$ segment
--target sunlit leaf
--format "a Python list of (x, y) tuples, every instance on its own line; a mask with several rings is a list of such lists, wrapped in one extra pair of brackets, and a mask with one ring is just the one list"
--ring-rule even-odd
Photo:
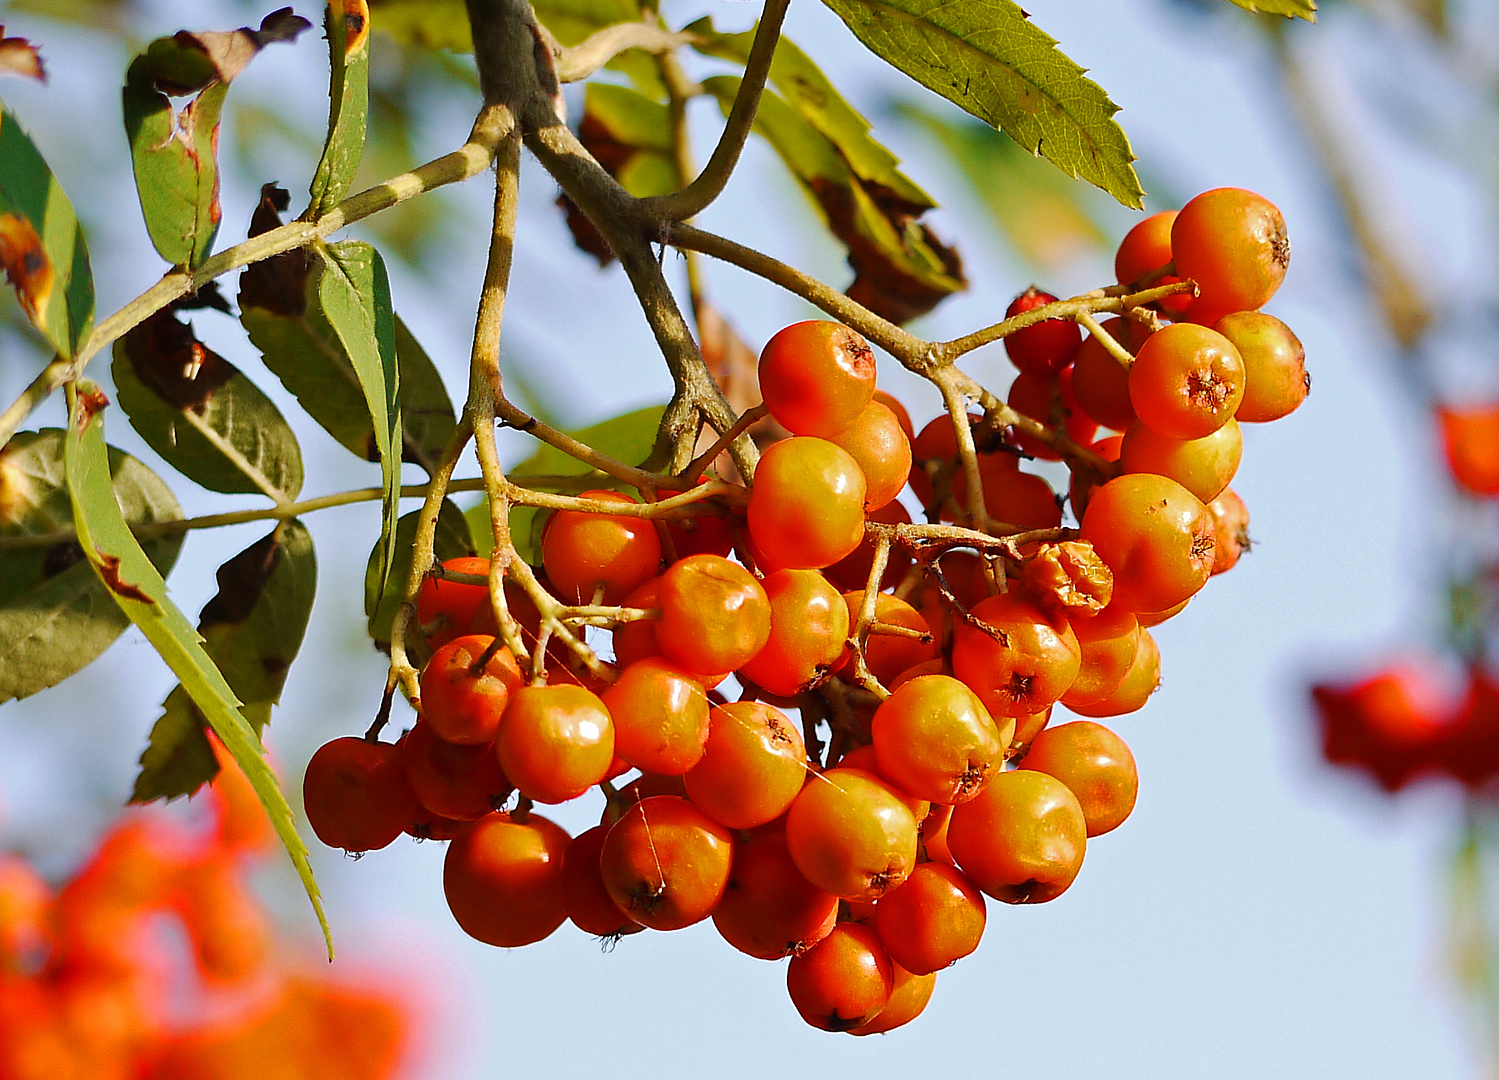
[(1108, 234), (1098, 221), (1096, 203), (1106, 197), (1095, 189), (1077, 184), (988, 125), (948, 111), (930, 109), (914, 103), (903, 102), (896, 106), (899, 115), (921, 126), (944, 151), (991, 214), (1000, 231), (1019, 254), (1039, 270), (1056, 271), (1084, 253), (1108, 246)]
[[(809, 56), (784, 36), (778, 42), (769, 73), (770, 82), (786, 102), (836, 146), (854, 175), (889, 189), (904, 202), (929, 208), (936, 205), (924, 191), (900, 171), (898, 158), (870, 135), (871, 124), (848, 103)], [(695, 47), (706, 54), (726, 58), (741, 64), (747, 63), (755, 31), (723, 35), (714, 30), (711, 19), (705, 18), (684, 28), (696, 36)]]
[(43, 158), (9, 110), (0, 105), (0, 269), (5, 272), (28, 319), (59, 354), (70, 358), (93, 324), (94, 292), (87, 250), (74, 209)]
[(1085, 77), (1085, 70), (1057, 50), (1055, 40), (1031, 23), (1026, 13), (1012, 0), (823, 0), (869, 49), (910, 77), (1007, 134), (1027, 150), (1046, 157), (1068, 175), (1080, 177), (1108, 192), (1127, 207), (1140, 208), (1143, 194), (1131, 163), (1135, 159), (1126, 136), (1113, 118), (1118, 109), (1099, 85)]
[(382, 534), (385, 554), (380, 577), (382, 585), (394, 556), (395, 528), (398, 516), (402, 430), (399, 377), (395, 348), (394, 316), (385, 264), (373, 246), (359, 241), (343, 241), (326, 247), (327, 261), (315, 285), (326, 319), (336, 335), (357, 376), (373, 426), (375, 449), (383, 471)]
[(116, 343), (112, 371), (119, 403), (136, 430), (155, 451), (186, 476), (210, 490), (228, 493), (261, 493), (273, 498), (295, 499), (303, 484), (303, 462), (295, 435), (277, 408), (243, 373), (197, 340), (190, 326), (165, 309), (140, 324)]
[[(413, 554), (419, 511), (412, 511), (399, 518), (396, 530), (396, 557), (382, 589), (377, 578), (380, 549), (377, 543), (367, 560), (364, 604), (368, 631), (378, 650), (388, 652), (393, 619), (405, 591)], [(440, 508), (434, 539), (434, 556), (437, 562), (477, 554), (468, 519), (456, 505), (445, 499)], [(488, 534), (487, 518), (483, 530)]]
[(325, 27), (329, 44), (331, 73), (329, 126), (323, 154), (310, 187), (310, 215), (315, 218), (325, 213), (342, 200), (357, 170), (363, 151), (369, 102), (368, 78), (370, 15), (366, 0), (329, 0), (325, 16)]
[[(241, 711), (259, 735), (269, 718), (272, 705), (277, 703), (290, 666), (302, 642), (316, 591), (316, 561), (310, 534), (300, 522), (293, 520), (278, 524), (270, 533), (227, 561), (217, 572), (218, 591), (202, 609), (198, 629), (208, 654), (242, 704)], [(208, 739), (202, 714), (181, 685), (168, 696), (163, 714), (153, 728), (131, 798), (135, 802), (189, 795), (218, 773), (218, 763)]]
[(305, 845), (297, 833), (287, 801), (264, 755), (264, 749), (254, 730), (239, 709), (239, 700), (207, 653), (196, 631), (167, 596), (165, 583), (136, 540), (113, 496), (100, 414), (105, 398), (91, 383), (69, 388), (69, 426), (64, 443), (68, 492), (82, 551), (113, 599), (153, 645), (251, 783), (296, 868), (314, 908), (332, 956), (331, 938)]
[(1251, 12), (1282, 16), (1289, 18), (1299, 18), (1315, 23), (1317, 10), (1315, 0), (1228, 0), (1232, 3)]
[[(259, 51), (270, 43), (293, 40), (312, 25), (286, 7), (264, 18), (259, 29), (192, 33), (185, 31), (153, 41), (129, 66), (123, 96), (124, 120), (139, 198), (151, 242), (168, 263), (195, 267), (209, 255), (222, 218), (217, 148), (221, 115), (228, 85)], [(192, 99), (178, 111), (170, 98), (190, 95)]]
[[(850, 265), (856, 274), (847, 294), (888, 319), (901, 323), (926, 312), (951, 293), (965, 287), (960, 258), (953, 249), (941, 243), (919, 218), (930, 203), (908, 204), (894, 192), (871, 181), (861, 180), (851, 169), (835, 144), (774, 92), (765, 91), (755, 120), (756, 130), (768, 140), (815, 203), (833, 235), (848, 248)], [(704, 79), (705, 89), (717, 96), (725, 113), (730, 108), (740, 80), (729, 75)]]
[(371, 0), (374, 29), (392, 36), (399, 41), (414, 43), (425, 47), (467, 53), (473, 51), (473, 41), (465, 3), (461, 0)]
[[(60, 539), (48, 545), (0, 550), (0, 704), (47, 689), (90, 664), (129, 626), (129, 619), (111, 599), (74, 539)], [(61, 429), (16, 433), (0, 454), (0, 537), (50, 536), (72, 525), (72, 507), (66, 488)], [(140, 461), (111, 446), (107, 451), (114, 497), (127, 521), (139, 525), (179, 520), (183, 513), (169, 488)], [(161, 575), (170, 571), (182, 546), (181, 534), (145, 542), (144, 551)]]

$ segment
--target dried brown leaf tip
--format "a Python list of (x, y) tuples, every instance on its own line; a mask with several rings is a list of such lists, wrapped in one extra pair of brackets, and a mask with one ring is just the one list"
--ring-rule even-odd
[(4, 25), (0, 23), (0, 73), (15, 74), (45, 83), (47, 78), (44, 66), (38, 48), (25, 38), (19, 37), (4, 37)]
[(345, 57), (351, 55), (361, 47), (367, 39), (370, 24), (369, 9), (366, 0), (342, 0), (345, 26)]
[(179, 96), (196, 93), (214, 82), (231, 82), (263, 48), (272, 43), (292, 41), (313, 24), (288, 7), (272, 13), (262, 20), (259, 29), (244, 27), (231, 31), (180, 32), (152, 44), (145, 57), (147, 69), (156, 89), (168, 95)]
[(0, 213), (0, 267), (16, 290), (20, 305), (34, 324), (41, 325), (45, 322), (47, 306), (54, 284), (54, 268), (30, 219), (14, 213)]

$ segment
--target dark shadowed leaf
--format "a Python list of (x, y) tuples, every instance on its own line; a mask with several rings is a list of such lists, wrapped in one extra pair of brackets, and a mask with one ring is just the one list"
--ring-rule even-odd
[[(899, 199), (914, 206), (934, 207), (932, 199), (900, 171), (898, 158), (870, 136), (871, 124), (847, 102), (813, 61), (789, 39), (782, 37), (778, 43), (769, 74), (770, 82), (790, 106), (835, 145), (853, 173), (862, 180), (873, 182), (893, 192)], [(747, 62), (755, 31), (723, 35), (714, 30), (711, 19), (704, 18), (685, 28), (698, 36), (696, 47), (706, 54), (734, 61), (742, 65)]]
[[(273, 42), (293, 40), (312, 25), (286, 7), (265, 17), (258, 30), (244, 27), (234, 31), (190, 33), (185, 31), (153, 41), (129, 66), (123, 96), (124, 123), (130, 144), (137, 189), (148, 232), (159, 254), (171, 264), (195, 267), (209, 255), (221, 220), (217, 147), (220, 119), (228, 85), (261, 49)], [(193, 96), (180, 110), (173, 107), (171, 97)]]
[(86, 246), (73, 207), (40, 154), (8, 109), (0, 107), (0, 268), (14, 287), (23, 312), (59, 354), (70, 358), (93, 323), (94, 291)]
[(363, 152), (369, 103), (368, 81), (370, 14), (366, 0), (335, 0), (325, 8), (325, 25), (330, 51), (330, 107), (328, 132), (323, 154), (311, 184), (309, 215), (316, 219), (343, 199), (357, 170)]
[(1139, 209), (1143, 194), (1131, 164), (1134, 158), (1126, 135), (1112, 118), (1118, 109), (1099, 85), (1085, 77), (1085, 71), (1058, 50), (1054, 39), (1031, 23), (1026, 13), (1011, 0), (823, 0), (874, 53), (936, 93), (1011, 136), (1027, 150), (1044, 156), (1070, 176), (1078, 176), (1105, 190), (1126, 206)]
[[(68, 538), (47, 546), (0, 550), (0, 704), (49, 688), (89, 664), (128, 627), (129, 621), (92, 571), (77, 541)], [(73, 518), (64, 475), (63, 431), (18, 432), (0, 454), (0, 537), (51, 535), (69, 527)], [(137, 525), (177, 520), (183, 515), (170, 489), (142, 463), (111, 446), (108, 455), (114, 495), (127, 521)], [(183, 543), (180, 535), (146, 542), (144, 551), (161, 574), (169, 572)]]
[[(296, 520), (285, 522), (220, 567), (217, 573), (218, 591), (203, 608), (198, 627), (206, 651), (242, 704), (241, 711), (259, 735), (278, 700), (290, 665), (298, 651), (305, 632), (316, 589), (316, 562), (310, 533)], [(181, 685), (171, 692), (145, 750), (132, 796), (135, 803), (190, 794), (218, 773), (218, 764), (205, 732), (204, 716)]]
[(20, 37), (6, 37), (4, 33), (4, 25), (0, 23), (0, 74), (12, 74), (33, 79), (45, 83), (47, 79), (44, 66), (38, 48), (27, 39)]
[[(847, 247), (856, 278), (846, 291), (848, 295), (891, 321), (904, 322), (926, 312), (951, 293), (966, 286), (957, 251), (941, 243), (920, 218), (930, 203), (907, 203), (896, 192), (877, 183), (858, 178), (835, 144), (774, 92), (765, 91), (755, 123), (817, 205), (831, 232)], [(717, 97), (726, 113), (740, 84), (736, 77), (720, 76), (704, 80), (704, 87)]]
[(167, 309), (147, 319), (115, 344), (112, 372), (120, 405), (147, 444), (184, 475), (211, 490), (227, 493), (263, 493), (274, 500), (295, 498), (303, 484), (303, 463), (295, 435), (276, 407), (244, 374), (197, 340), (191, 327)]
[(1109, 244), (1108, 232), (1098, 223), (1106, 196), (1096, 190), (1076, 183), (990, 126), (947, 110), (940, 111), (903, 101), (895, 107), (900, 116), (920, 126), (940, 146), (990, 212), (998, 228), (1020, 256), (1039, 270), (1056, 271), (1081, 255), (1103, 249)]
[(1296, 17), (1315, 23), (1317, 9), (1315, 0), (1228, 0), (1232, 3), (1251, 12), (1283, 16), (1289, 18)]
[(287, 801), (265, 758), (261, 741), (240, 710), (236, 695), (206, 652), (195, 630), (167, 595), (164, 581), (135, 539), (113, 496), (101, 420), (102, 396), (91, 384), (79, 384), (75, 392), (70, 385), (69, 425), (64, 442), (66, 477), (79, 543), (90, 565), (123, 611), (151, 642), (251, 783), (296, 868), (314, 908), (332, 956), (331, 938), (305, 845), (297, 833)]
[[(652, 452), (665, 406), (650, 406), (568, 433), (602, 453), (630, 465), (642, 464)], [(594, 472), (592, 467), (547, 444), (540, 444), (536, 452), (507, 471), (516, 475), (574, 477)], [(539, 544), (541, 520), (546, 516), (533, 507), (513, 507), (510, 516), (512, 538), (517, 551), (525, 561), (534, 565), (540, 563)], [(494, 546), (487, 502), (482, 500), (466, 512), (480, 555), (488, 555)], [(596, 489), (619, 489), (627, 486), (606, 475), (598, 474)], [(562, 490), (563, 485), (532, 484), (535, 490)], [(567, 485), (569, 491), (576, 485)]]
[[(394, 616), (406, 588), (414, 546), (419, 510), (401, 516), (396, 529), (396, 556), (389, 575), (382, 589), (377, 578), (379, 545), (373, 549), (367, 563), (365, 582), (365, 608), (369, 633), (379, 651), (388, 652)], [(458, 507), (445, 499), (440, 508), (434, 540), (434, 553), (437, 562), (477, 553), (469, 521)], [(489, 532), (487, 518), (483, 527), (487, 536)]]

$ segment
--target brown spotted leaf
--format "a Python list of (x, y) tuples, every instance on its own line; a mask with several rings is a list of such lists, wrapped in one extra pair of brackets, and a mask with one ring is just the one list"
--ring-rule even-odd
[(169, 309), (151, 316), (116, 343), (112, 369), (118, 400), (137, 432), (159, 455), (184, 475), (210, 490), (228, 493), (261, 493), (273, 499), (294, 499), (301, 490), (304, 475), (300, 449), (294, 433), (275, 405), (238, 369), (198, 341), (191, 327)]
[(80, 408), (75, 386), (69, 385), (70, 422), (63, 441), (67, 489), (79, 542), (95, 572), (101, 574), (103, 558), (117, 559), (119, 577), (141, 591), (151, 602), (147, 603), (116, 593), (109, 594), (165, 661), (250, 782), (300, 876), (323, 931), (332, 958), (331, 937), (305, 844), (298, 834), (284, 792), (266, 760), (262, 741), (241, 711), (239, 699), (205, 649), (201, 638), (169, 597), (164, 582), (133, 535), (111, 489), (101, 416), (87, 416)]
[(30, 78), (44, 83), (48, 80), (38, 48), (25, 38), (17, 37), (4, 37), (4, 25), (0, 23), (0, 74), (12, 74)]
[[(13, 549), (0, 554), (0, 703), (25, 697), (56, 684), (91, 663), (130, 623), (108, 594), (76, 540), (66, 539), (48, 545)], [(53, 429), (17, 433), (0, 453), (0, 537), (47, 536), (73, 521), (63, 470), (63, 432)], [(180, 519), (182, 512), (170, 489), (141, 462), (112, 447), (107, 455), (114, 497), (129, 523), (149, 524)], [(182, 545), (181, 535), (146, 541), (145, 552), (161, 573), (169, 572)]]
[(325, 13), (325, 26), (330, 52), (330, 106), (328, 130), (323, 154), (311, 184), (309, 213), (314, 219), (328, 211), (343, 198), (358, 168), (364, 149), (369, 101), (368, 81), (370, 14), (366, 0), (330, 0)]
[(86, 246), (73, 207), (35, 146), (8, 110), (0, 106), (0, 270), (7, 276), (28, 319), (60, 355), (70, 358), (93, 324), (94, 291)]
[[(179, 32), (152, 42), (129, 66), (123, 97), (124, 119), (139, 197), (151, 241), (163, 258), (174, 265), (197, 267), (210, 253), (222, 216), (219, 200), (219, 172), (216, 157), (220, 119), (228, 85), (261, 49), (272, 43), (291, 41), (312, 25), (286, 7), (264, 18), (258, 30), (247, 27), (225, 32)], [(171, 97), (193, 96), (179, 111), (173, 107)]]

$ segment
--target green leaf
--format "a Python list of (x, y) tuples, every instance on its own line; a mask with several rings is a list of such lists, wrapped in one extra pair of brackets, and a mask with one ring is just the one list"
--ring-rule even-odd
[[(323, 280), (331, 262), (319, 250), (298, 249), (253, 264), (241, 274), (238, 301), (241, 321), (269, 368), (307, 411), (335, 440), (365, 461), (381, 460), (381, 450), (363, 380), (341, 335), (334, 329), (324, 309)], [(443, 427), (439, 412), (453, 409), (436, 373), (418, 350), (402, 349), (400, 337), (392, 327), (395, 348), (405, 356), (397, 370), (413, 372), (412, 384), (398, 383), (402, 410), (409, 405), (414, 414), (431, 420), (436, 431)], [(287, 206), (287, 192), (269, 184), (262, 189), (262, 201), (252, 220), (251, 237), (280, 225), (278, 212)], [(429, 449), (437, 437), (418, 424), (415, 436), (403, 429), (400, 436), (404, 459), (419, 461), (433, 457)], [(385, 280), (382, 263), (379, 279)]]
[(945, 110), (940, 112), (911, 102), (897, 103), (896, 113), (924, 129), (945, 152), (973, 191), (989, 210), (1000, 231), (1018, 254), (1039, 270), (1055, 272), (1085, 252), (1101, 250), (1110, 245), (1109, 234), (1100, 224), (1098, 202), (1106, 198), (1101, 192), (1077, 185), (988, 125)]
[[(852, 171), (862, 180), (889, 188), (900, 200), (929, 208), (936, 206), (929, 196), (899, 170), (899, 159), (870, 135), (871, 124), (848, 103), (809, 56), (786, 37), (779, 38), (768, 78), (786, 102), (836, 146)], [(714, 29), (711, 18), (700, 19), (684, 29), (697, 36), (694, 45), (701, 53), (747, 64), (755, 29), (736, 34), (720, 34)]]
[(404, 447), (403, 460), (415, 462), (431, 475), (456, 430), (457, 422), (453, 404), (434, 363), (401, 319), (397, 315), (394, 320), (394, 345), (397, 357), (400, 409)]
[[(298, 520), (278, 524), (270, 533), (225, 563), (217, 572), (218, 591), (203, 608), (198, 627), (208, 654), (242, 704), (242, 712), (259, 735), (269, 718), (271, 707), (278, 702), (289, 667), (298, 652), (312, 608), (316, 587), (316, 563), (311, 536)], [(218, 773), (218, 764), (204, 730), (204, 717), (181, 685), (170, 693), (142, 758), (131, 802), (142, 802), (191, 794)]]
[[(829, 229), (849, 250), (849, 261), (857, 276), (847, 293), (877, 313), (896, 322), (904, 322), (931, 309), (946, 296), (966, 287), (957, 253), (942, 243), (919, 219), (931, 202), (906, 203), (888, 188), (859, 179), (834, 143), (773, 91), (764, 91), (755, 123), (756, 130), (767, 139), (819, 209)], [(725, 113), (730, 109), (740, 82), (737, 77), (719, 76), (704, 80), (703, 87), (718, 98)]]
[[(153, 41), (128, 69), (123, 95), (124, 120), (140, 202), (151, 241), (163, 258), (173, 265), (196, 267), (209, 255), (222, 218), (217, 148), (221, 115), (229, 84), (259, 51), (272, 42), (293, 40), (312, 25), (286, 8), (265, 17), (257, 31), (246, 27), (227, 32), (180, 33)], [(174, 109), (170, 97), (194, 95), (180, 111)]]
[(580, 127), (580, 139), (631, 195), (642, 198), (668, 194), (682, 186), (673, 154), (673, 140), (668, 107), (631, 88), (607, 83), (588, 83), (585, 88), (585, 112)]
[[(569, 433), (601, 453), (632, 465), (643, 463), (653, 451), (665, 405), (642, 408)], [(593, 467), (543, 442), (531, 456), (507, 471), (514, 475), (573, 477), (593, 472)], [(512, 507), (510, 518), (513, 544), (523, 559), (534, 566), (540, 563), (539, 538), (545, 514), (532, 507)], [(482, 500), (466, 512), (479, 555), (489, 555), (493, 544), (487, 501)], [(624, 489), (629, 485), (601, 473), (595, 486), (599, 489)], [(563, 485), (533, 484), (535, 490), (561, 490)]]
[(1316, 0), (1229, 0), (1232, 4), (1254, 13), (1283, 16), (1287, 18), (1301, 18), (1310, 22), (1316, 22)]
[(112, 371), (118, 402), (139, 434), (158, 454), (190, 479), (211, 490), (226, 493), (263, 493), (274, 500), (295, 498), (303, 484), (303, 462), (294, 433), (274, 404), (241, 371), (198, 342), (191, 328), (167, 309), (147, 319), (115, 344)]
[(241, 711), (235, 694), (209, 656), (193, 627), (167, 596), (165, 583), (132, 534), (113, 496), (101, 421), (98, 414), (105, 400), (94, 384), (81, 383), (68, 385), (69, 427), (64, 441), (67, 484), (81, 548), (108, 593), (157, 650), (249, 780), (297, 870), (316, 913), (332, 958), (331, 936), (304, 843), (296, 831), (287, 801), (265, 758), (261, 741)]
[(462, 53), (472, 53), (473, 41), (465, 3), (461, 0), (371, 0), (374, 28), (393, 37), (398, 41), (415, 44), (434, 49), (444, 49)]
[(564, 46), (575, 45), (599, 30), (618, 23), (641, 20), (643, 6), (633, 0), (540, 0), (532, 5), (538, 18)]
[[(379, 583), (377, 575), (380, 546), (376, 545), (367, 561), (364, 608), (368, 621), (368, 631), (378, 649), (388, 652), (394, 616), (404, 594), (411, 565), (420, 510), (400, 517), (396, 530), (396, 560), (383, 586)], [(434, 539), (434, 555), (438, 562), (477, 554), (469, 521), (456, 505), (445, 499), (440, 508)], [(488, 535), (488, 523), (486, 518), (484, 534)]]
[(380, 574), (382, 586), (393, 560), (400, 487), (400, 452), (403, 445), (399, 377), (395, 348), (394, 316), (385, 264), (373, 246), (359, 241), (343, 241), (326, 247), (327, 263), (317, 282), (317, 293), (325, 314), (357, 376), (373, 425), (374, 438), (383, 477), (382, 523), (383, 555)]
[(323, 154), (310, 187), (309, 220), (315, 220), (342, 200), (357, 170), (364, 148), (369, 101), (368, 75), (370, 14), (366, 0), (329, 0), (325, 22), (330, 51), (330, 108), (328, 133)]
[[(43, 546), (0, 551), (0, 703), (25, 697), (55, 685), (95, 660), (130, 624), (88, 565), (77, 542), (70, 539)], [(47, 536), (70, 527), (73, 514), (64, 472), (64, 433), (56, 428), (35, 432), (18, 432), (0, 453), (0, 507), (16, 506), (16, 511), (0, 514), (0, 537)], [(134, 525), (180, 520), (183, 514), (170, 489), (140, 461), (111, 446), (107, 453), (114, 497), (125, 519)], [(181, 534), (145, 542), (146, 554), (161, 575), (170, 572), (182, 545)]]
[(1139, 210), (1143, 193), (1131, 164), (1134, 159), (1127, 137), (1112, 117), (1119, 109), (1099, 86), (1085, 77), (1085, 70), (1057, 50), (1055, 39), (1033, 25), (1014, 0), (823, 0), (869, 49), (910, 77), (1012, 137), (1027, 150), (1044, 156), (1068, 175), (1082, 178), (1108, 192), (1125, 205)]
[(70, 358), (91, 328), (94, 314), (94, 290), (86, 245), (74, 209), (44, 159), (9, 110), (0, 105), (0, 267), (14, 287), (21, 306), (28, 318), (61, 356)]

